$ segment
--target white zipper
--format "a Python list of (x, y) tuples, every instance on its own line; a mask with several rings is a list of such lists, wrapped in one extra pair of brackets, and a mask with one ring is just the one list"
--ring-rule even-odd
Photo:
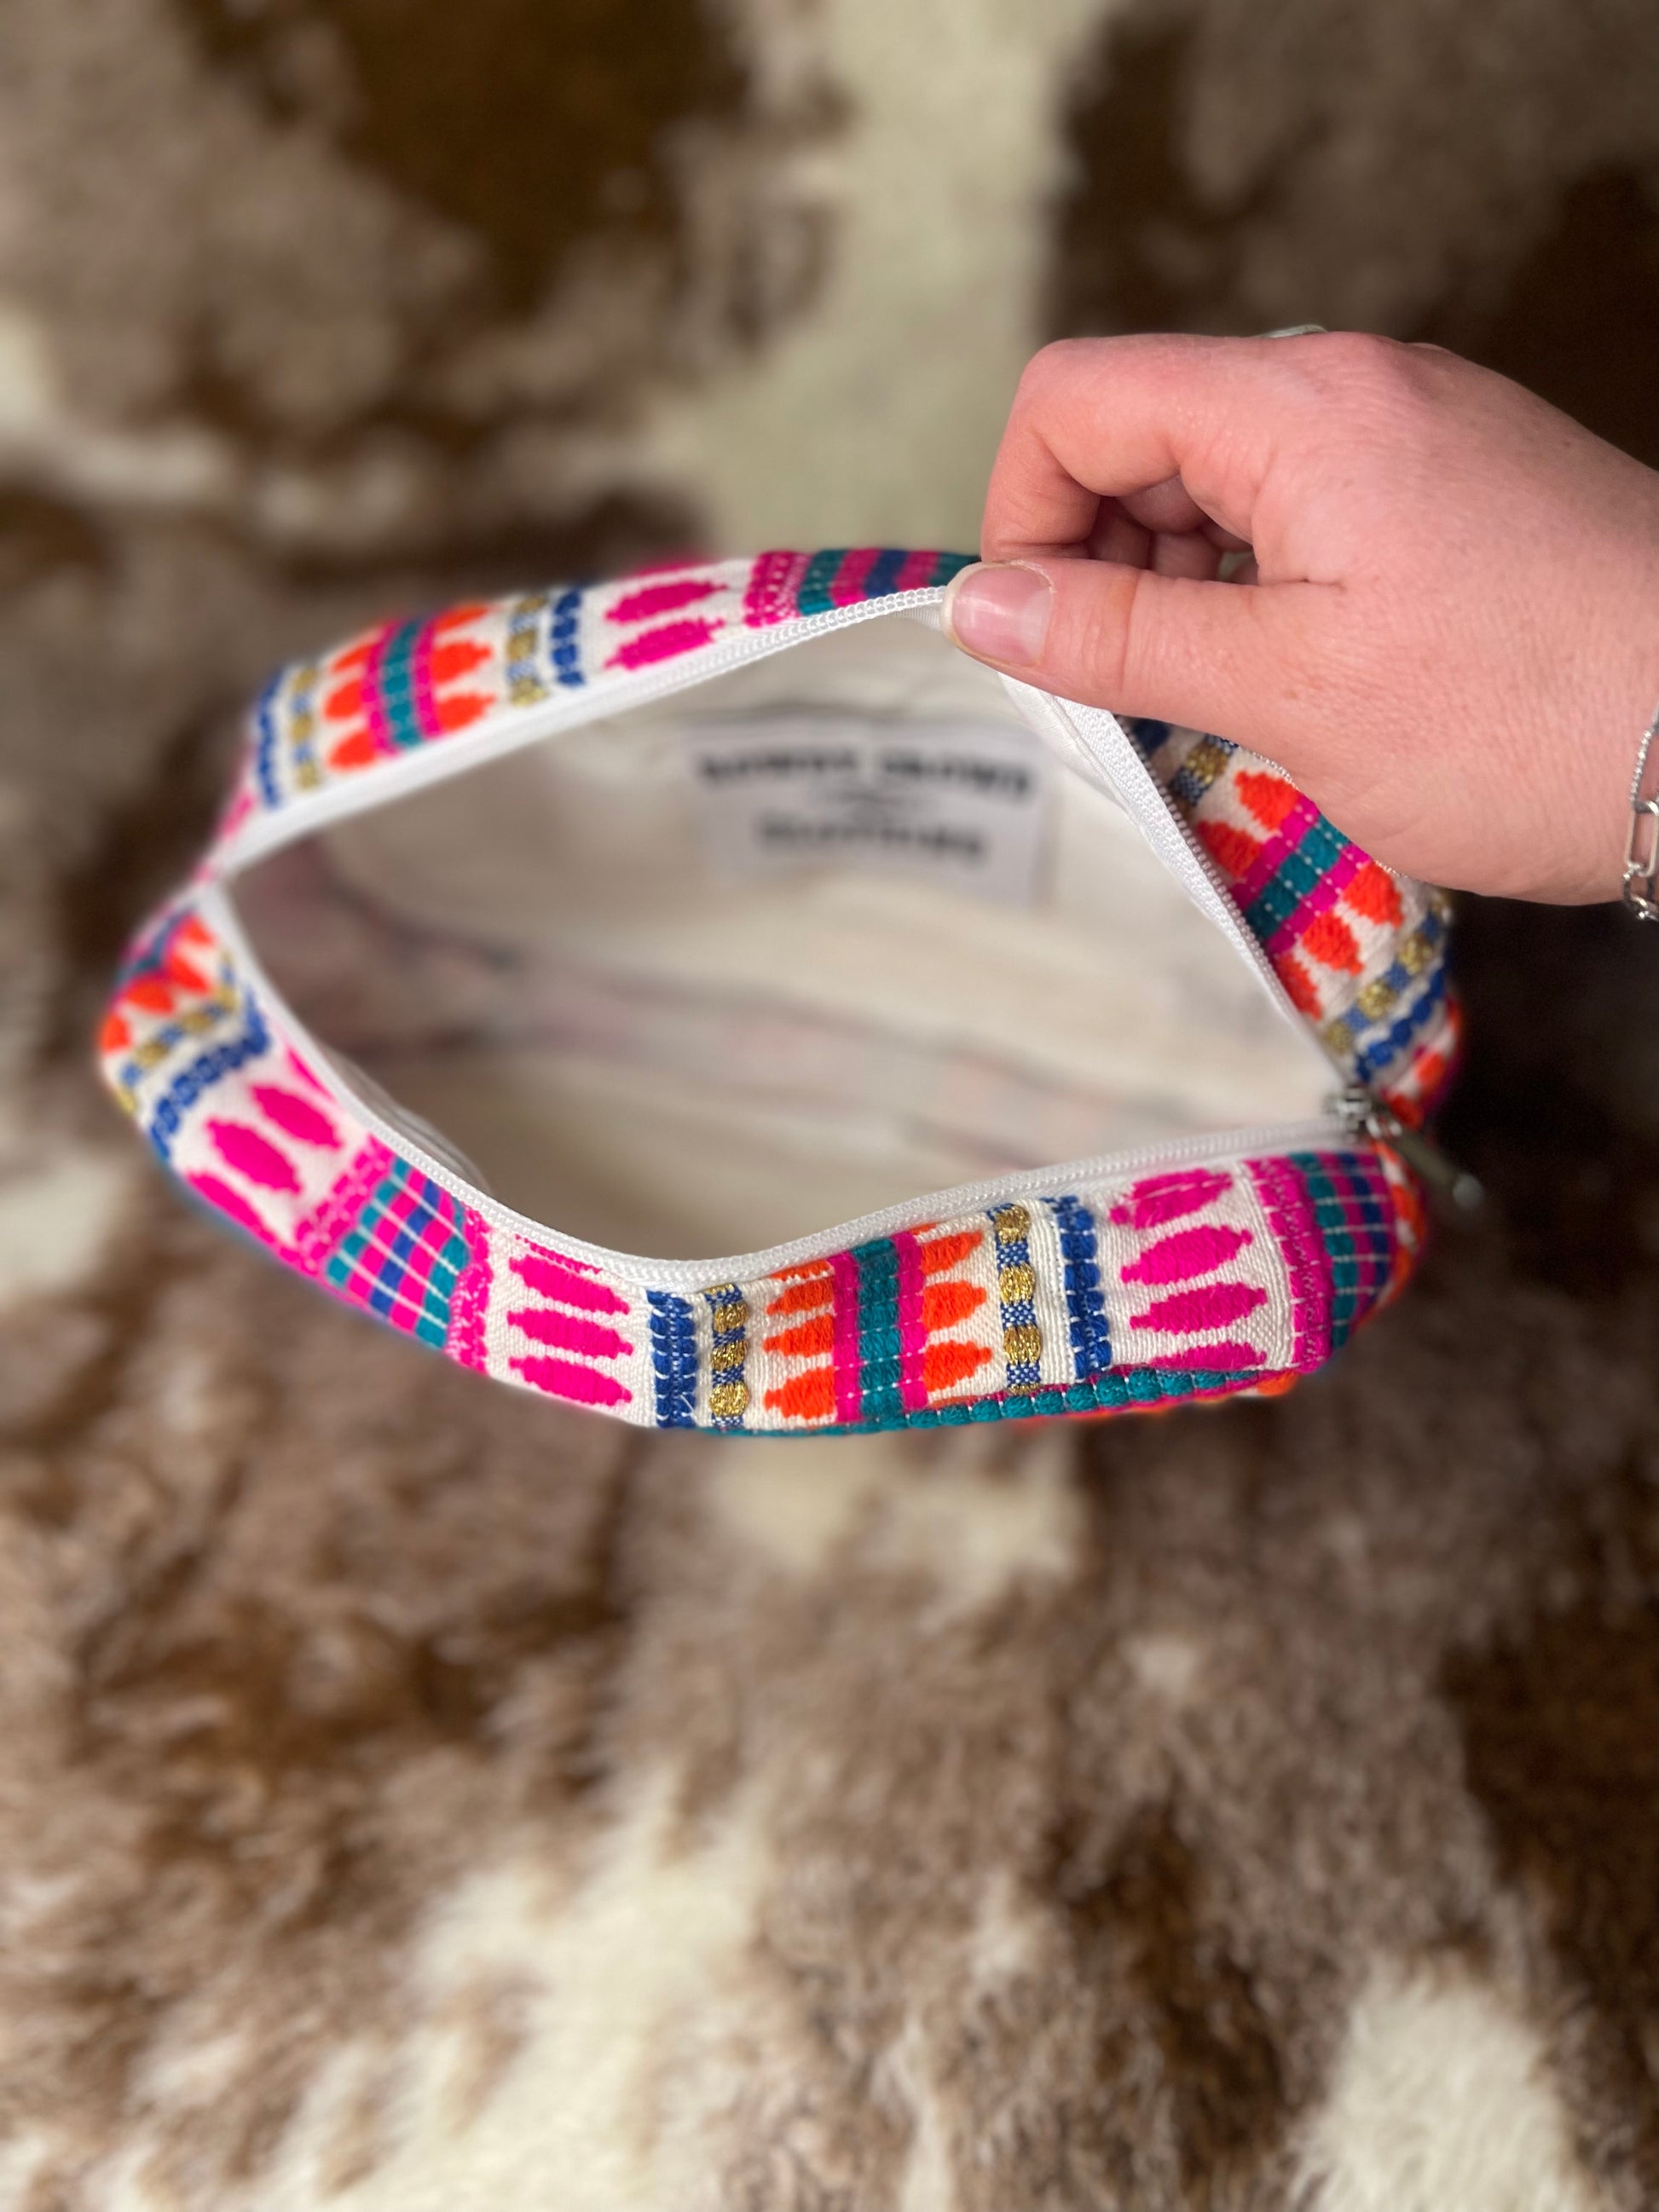
[(204, 862), (204, 877), (228, 880), (276, 850), (362, 812), (435, 784), (573, 728), (639, 708), (815, 637), (871, 619), (937, 609), (944, 596), (943, 587), (928, 587), (833, 610), (741, 635), (658, 669), (611, 678), (599, 700), (586, 688), (526, 709), (480, 735), (450, 737), (415, 748), (373, 773), (331, 783), (313, 794), (289, 799), (279, 812), (253, 818), (233, 833)]
[(1249, 930), (1218, 868), (1188, 823), (1169, 801), (1117, 717), (1106, 710), (1082, 706), (1005, 678), (1005, 684), (1027, 706), (1057, 725), (1097, 765), (1157, 854), (1254, 971), (1264, 991), (1298, 1036), (1317, 1052), (1323, 1067), (1343, 1079), (1331, 1103), (1334, 1114), (1350, 1137), (1364, 1136), (1396, 1152), (1415, 1173), (1466, 1211), (1482, 1204), (1485, 1191), (1476, 1177), (1454, 1163), (1425, 1133), (1406, 1125), (1374, 1089), (1353, 1079), (1291, 1000), (1260, 941)]
[(929, 1193), (773, 1248), (705, 1261), (657, 1261), (610, 1249), (564, 1234), (507, 1207), (465, 1180), (351, 1087), (325, 1044), (294, 1014), (252, 949), (225, 885), (204, 883), (195, 895), (209, 927), (224, 945), (240, 978), (268, 1009), (336, 1102), (385, 1144), (496, 1226), (537, 1242), (553, 1239), (562, 1251), (589, 1262), (613, 1279), (639, 1288), (699, 1289), (816, 1260), (919, 1224), (985, 1210), (1011, 1200), (1136, 1180), (1146, 1173), (1187, 1164), (1221, 1164), (1258, 1154), (1280, 1153), (1352, 1140), (1354, 1126), (1341, 1112), (1211, 1135), (1194, 1136), (985, 1179)]
[[(231, 836), (204, 864), (204, 876), (228, 881), (275, 850), (360, 813), (589, 722), (633, 711), (809, 640), (862, 622), (906, 614), (937, 614), (945, 590), (929, 587), (833, 610), (738, 636), (654, 671), (616, 678), (599, 707), (586, 691), (526, 709), (519, 718), (476, 738), (453, 738), (413, 750), (377, 774), (330, 784), (313, 796), (291, 799), (278, 814), (257, 817)], [(1260, 943), (1245, 925), (1216, 866), (1188, 825), (1171, 806), (1116, 717), (1005, 677), (1002, 681), (1030, 727), (1045, 724), (1081, 757), (1083, 767), (1125, 807), (1153, 850), (1254, 974), (1272, 1004), (1328, 1073), (1346, 1074), (1295, 1006)]]
[(1158, 856), (1253, 972), (1261, 988), (1306, 1048), (1316, 1053), (1322, 1068), (1346, 1079), (1346, 1073), (1292, 1001), (1260, 941), (1248, 927), (1217, 866), (1192, 829), (1172, 805), (1116, 716), (1106, 710), (1087, 707), (1005, 678), (1029, 719), (1036, 715), (1059, 727), (1125, 808)]
[[(591, 721), (635, 710), (816, 636), (890, 615), (933, 613), (945, 599), (945, 587), (928, 587), (836, 609), (740, 635), (659, 669), (615, 679), (599, 708), (586, 691), (526, 709), (519, 719), (477, 738), (451, 738), (413, 750), (375, 775), (331, 783), (313, 796), (293, 799), (276, 815), (255, 818), (207, 858), (205, 877), (228, 880), (270, 853), (353, 816)], [(1245, 925), (1216, 866), (1189, 826), (1170, 804), (1116, 716), (1003, 678), (1028, 726), (1047, 722), (1128, 811), (1155, 853), (1250, 969), (1273, 1005), (1327, 1071), (1346, 1073), (1295, 1006), (1259, 941)]]
[[(636, 709), (810, 639), (868, 620), (937, 611), (945, 591), (932, 587), (834, 610), (728, 640), (687, 662), (616, 680), (596, 708), (590, 693), (544, 703), (480, 738), (449, 739), (409, 752), (391, 772), (331, 785), (248, 825), (209, 858), (198, 879), (200, 902), (252, 987), (273, 1007), (337, 1101), (380, 1139), (498, 1227), (538, 1240), (556, 1234), (560, 1247), (631, 1286), (695, 1289), (817, 1259), (919, 1224), (1023, 1198), (1133, 1179), (1165, 1167), (1215, 1163), (1365, 1137), (1392, 1145), (1465, 1204), (1474, 1179), (1459, 1175), (1420, 1133), (1407, 1130), (1372, 1092), (1347, 1082), (1334, 1097), (1327, 1115), (1078, 1160), (937, 1191), (774, 1248), (706, 1261), (652, 1261), (567, 1237), (504, 1206), (463, 1178), (349, 1085), (325, 1046), (295, 1018), (253, 953), (225, 888), (238, 873), (280, 848), (397, 797), (404, 796), (587, 722)], [(1047, 722), (1125, 807), (1154, 850), (1254, 974), (1261, 988), (1327, 1073), (1345, 1073), (1291, 1000), (1263, 949), (1244, 923), (1209, 854), (1169, 803), (1116, 717), (1003, 678), (1030, 723)]]

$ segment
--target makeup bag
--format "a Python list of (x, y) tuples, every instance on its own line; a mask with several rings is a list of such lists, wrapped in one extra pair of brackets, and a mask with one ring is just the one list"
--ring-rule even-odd
[(1455, 1057), (1443, 894), (1390, 873), (1346, 840), (1274, 767), (1215, 737), (1073, 705), (988, 672), (941, 634), (939, 603), (966, 557), (874, 548), (691, 565), (393, 623), (281, 672), (254, 706), (240, 784), (198, 871), (144, 930), (121, 971), (100, 1042), (106, 1079), (167, 1166), (199, 1201), (342, 1301), (499, 1380), (646, 1425), (777, 1431), (887, 1428), (1140, 1407), (1278, 1389), (1326, 1360), (1409, 1272), (1422, 1235), (1420, 1124)]

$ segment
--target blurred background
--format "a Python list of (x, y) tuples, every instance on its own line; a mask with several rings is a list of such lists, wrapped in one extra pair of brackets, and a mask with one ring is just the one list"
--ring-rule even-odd
[(10, 0), (0, 25), (0, 446), (5, 757), (64, 852), (85, 856), (120, 806), (276, 659), (383, 606), (680, 550), (803, 543), (974, 544), (987, 462), (1020, 363), (1048, 335), (1155, 326), (1230, 332), (1310, 320), (1437, 339), (1519, 376), (1631, 451), (1659, 459), (1659, 33), (1641, 0), (1039, 0), (1015, 12), (983, 0)]
[[(485, 1392), (310, 1303), (159, 1195), (85, 1073), (85, 1036), (123, 933), (199, 846), (246, 697), (273, 664), (387, 611), (690, 551), (873, 542), (973, 547), (985, 474), (1020, 365), (1049, 336), (1153, 327), (1242, 332), (1308, 321), (1436, 340), (1507, 372), (1659, 466), (1659, 15), (1642, 0), (4, 0), (0, 22), (0, 1553), (11, 1643), (0, 1826), (45, 1917), (0, 1968), (0, 2204), (101, 2206), (143, 2145), (130, 2204), (264, 2204), (326, 2059), (349, 2047), (369, 2084), (282, 2203), (410, 2203), (477, 2122), (511, 2212), (566, 2158), (584, 2204), (1275, 2207), (1316, 2172), (1349, 2177), (1322, 2205), (1535, 2212), (1651, 2203), (1659, 2191), (1659, 1760), (1654, 1272), (1659, 1268), (1659, 951), (1620, 916), (1465, 905), (1460, 957), (1473, 1045), (1449, 1135), (1494, 1193), (1485, 1225), (1449, 1233), (1420, 1289), (1332, 1379), (1278, 1406), (1092, 1435), (1073, 1480), (1042, 1440), (1015, 1504), (997, 1470), (885, 1457), (737, 1470)], [(560, 1987), (605, 1991), (639, 1943), (690, 1961), (591, 2005), (574, 2043), (535, 2027), (531, 1905), (493, 1891), (438, 1965), (408, 1966), (428, 1906), (470, 1877), (485, 1837), (607, 1835), (605, 1789), (672, 1743), (700, 1747), (676, 1848), (711, 1850), (671, 1904), (631, 1828), (635, 1901), (559, 1952)], [(1051, 1935), (1038, 1992), (978, 2026), (962, 1984), (895, 2059), (892, 1974), (921, 1989), (950, 1946), (929, 1917), (970, 1868), (1004, 1882), (974, 1972), (1015, 1957), (1016, 1908)], [(427, 2013), (472, 2053), (451, 2133), (380, 2198), (388, 2055)], [(708, 1844), (711, 1804), (792, 1776), (775, 1878)], [(708, 2021), (663, 2040), (743, 1955), (738, 2013), (772, 2039), (715, 2066)], [(796, 1702), (703, 1742), (685, 1683), (737, 1711), (773, 1671)], [(1218, 1705), (1194, 1718), (1192, 1653), (1218, 1622), (1235, 1636)], [(539, 2035), (541, 2104), (488, 2100)], [(1471, 2051), (1457, 2107), (1428, 2149), (1412, 2133)], [(1071, 1592), (1021, 1613), (1024, 1574)], [(575, 2148), (544, 2109), (590, 2116)]]
[[(974, 545), (988, 461), (1019, 367), (1051, 335), (1152, 327), (1243, 332), (1308, 320), (1440, 341), (1522, 379), (1633, 453), (1659, 462), (1659, 30), (1640, 0), (1036, 0), (1016, 15), (982, 0), (13, 0), (0, 15), (0, 751), (15, 873), (73, 889), (44, 950), (70, 989), (96, 982), (147, 896), (198, 842), (242, 702), (273, 664), (389, 611), (684, 552), (826, 543)], [(1508, 931), (1492, 990), (1592, 948), (1598, 976), (1633, 948), (1601, 918), (1503, 919), (1483, 912), (1466, 934), (1466, 963)], [(1480, 1054), (1458, 1128), (1477, 1151), (1537, 1146), (1536, 1099), (1504, 1121), (1515, 1067), (1483, 1086)], [(1629, 1239), (1601, 1166), (1619, 1133), (1601, 1129), (1558, 1178), (1596, 1210), (1587, 1249)], [(1498, 1050), (1522, 1048), (1504, 999)], [(1485, 986), (1470, 971), (1479, 1046)]]

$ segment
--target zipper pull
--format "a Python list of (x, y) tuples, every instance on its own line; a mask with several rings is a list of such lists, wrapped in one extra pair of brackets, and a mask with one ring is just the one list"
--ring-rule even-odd
[(1364, 1133), (1396, 1152), (1421, 1179), (1446, 1195), (1460, 1210), (1473, 1211), (1484, 1203), (1484, 1188), (1473, 1174), (1457, 1165), (1428, 1135), (1403, 1123), (1394, 1111), (1368, 1089), (1355, 1085), (1340, 1094), (1335, 1103), (1337, 1112), (1356, 1134)]

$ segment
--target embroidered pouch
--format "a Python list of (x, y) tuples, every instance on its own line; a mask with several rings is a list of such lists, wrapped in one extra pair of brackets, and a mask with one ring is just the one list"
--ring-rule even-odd
[(195, 1198), (343, 1300), (493, 1377), (647, 1425), (791, 1431), (893, 1427), (1125, 1408), (1279, 1389), (1325, 1360), (1409, 1272), (1422, 1232), (1420, 1192), (1404, 1156), (1455, 1055), (1443, 895), (1390, 873), (1346, 841), (1273, 767), (1216, 738), (1079, 707), (998, 678), (952, 649), (938, 626), (944, 586), (968, 557), (874, 549), (694, 565), (397, 622), (279, 673), (254, 707), (240, 783), (202, 866), (142, 933), (121, 971), (100, 1042), (108, 1083)]

